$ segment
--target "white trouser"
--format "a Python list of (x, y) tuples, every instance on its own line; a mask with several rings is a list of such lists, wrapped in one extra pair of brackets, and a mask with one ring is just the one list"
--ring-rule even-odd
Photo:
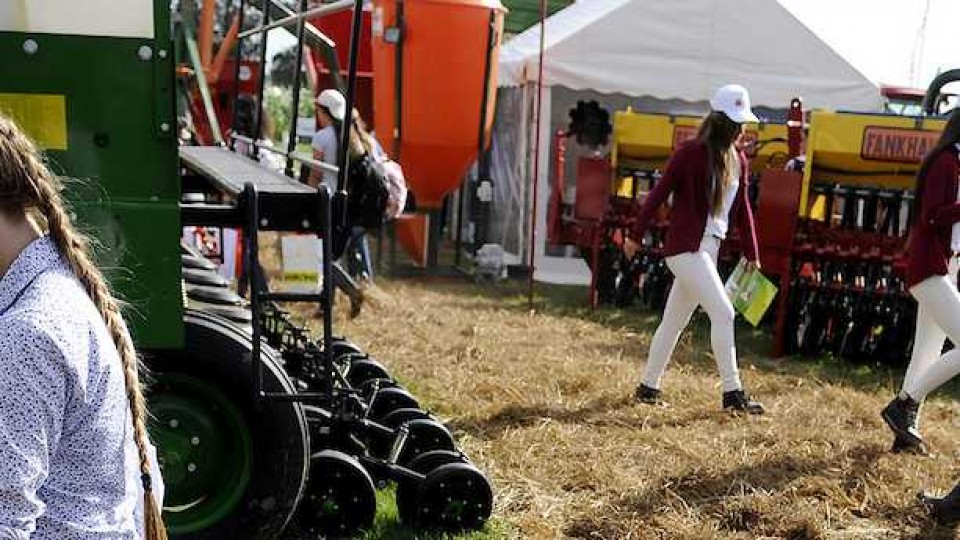
[(698, 306), (702, 306), (710, 318), (711, 328), (711, 344), (725, 392), (741, 389), (736, 357), (734, 334), (735, 311), (725, 291), (716, 268), (716, 263), (721, 240), (711, 236), (704, 236), (697, 252), (679, 254), (666, 258), (666, 263), (675, 277), (660, 324), (651, 342), (648, 359), (643, 377), (643, 384), (659, 390), (661, 379), (681, 334)]
[(927, 395), (960, 372), (960, 349), (955, 349), (941, 356), (941, 352), (947, 336), (956, 346), (960, 346), (960, 296), (957, 289), (957, 275), (960, 263), (955, 256), (950, 258), (947, 276), (932, 276), (911, 288), (910, 292), (918, 302), (918, 308), (914, 343), (911, 359), (903, 383), (902, 392), (919, 402), (923, 401)]

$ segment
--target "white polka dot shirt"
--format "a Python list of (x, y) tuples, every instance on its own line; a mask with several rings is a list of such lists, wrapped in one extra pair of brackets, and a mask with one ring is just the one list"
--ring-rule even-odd
[(138, 500), (142, 492), (131, 420), (119, 355), (96, 309), (48, 236), (30, 243), (0, 280), (0, 539), (62, 540), (111, 539), (137, 539), (142, 529)]

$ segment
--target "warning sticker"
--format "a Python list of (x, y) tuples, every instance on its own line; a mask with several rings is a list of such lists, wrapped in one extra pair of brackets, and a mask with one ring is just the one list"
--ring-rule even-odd
[(42, 148), (46, 150), (64, 150), (68, 149), (65, 95), (27, 94), (0, 93), (0, 112), (14, 119), (18, 124)]

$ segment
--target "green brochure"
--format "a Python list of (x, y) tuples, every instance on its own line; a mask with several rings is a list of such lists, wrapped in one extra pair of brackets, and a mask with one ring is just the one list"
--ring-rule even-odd
[(742, 257), (737, 266), (728, 279), (725, 285), (725, 290), (735, 309), (749, 322), (754, 326), (757, 326), (769, 307), (777, 293), (777, 287), (755, 267), (748, 270), (748, 261)]

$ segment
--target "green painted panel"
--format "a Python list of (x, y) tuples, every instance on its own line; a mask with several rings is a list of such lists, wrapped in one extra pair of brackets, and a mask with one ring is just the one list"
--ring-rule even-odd
[[(535, 24), (539, 23), (540, 13), (540, 0), (502, 0), (502, 2), (509, 10), (505, 24), (505, 31), (510, 34), (520, 33)], [(547, 5), (548, 16), (572, 4), (574, 0), (548, 0)]]
[(81, 227), (94, 234), (106, 248), (98, 255), (116, 288), (134, 309), (130, 324), (140, 347), (181, 347), (182, 339), (179, 250), (179, 191), (174, 119), (172, 47), (169, 38), (169, 1), (155, 0), (157, 39), (120, 38), (0, 32), (0, 94), (64, 96), (67, 140), (66, 150), (49, 150), (47, 154), (54, 172), (74, 179), (68, 182), (67, 197), (74, 203)]
[(125, 314), (135, 336), (138, 346), (142, 348), (176, 348), (182, 346), (182, 295), (180, 277), (179, 235), (180, 217), (177, 202), (77, 202), (73, 208), (83, 231), (97, 238), (102, 245), (96, 252), (97, 261), (128, 306)]

